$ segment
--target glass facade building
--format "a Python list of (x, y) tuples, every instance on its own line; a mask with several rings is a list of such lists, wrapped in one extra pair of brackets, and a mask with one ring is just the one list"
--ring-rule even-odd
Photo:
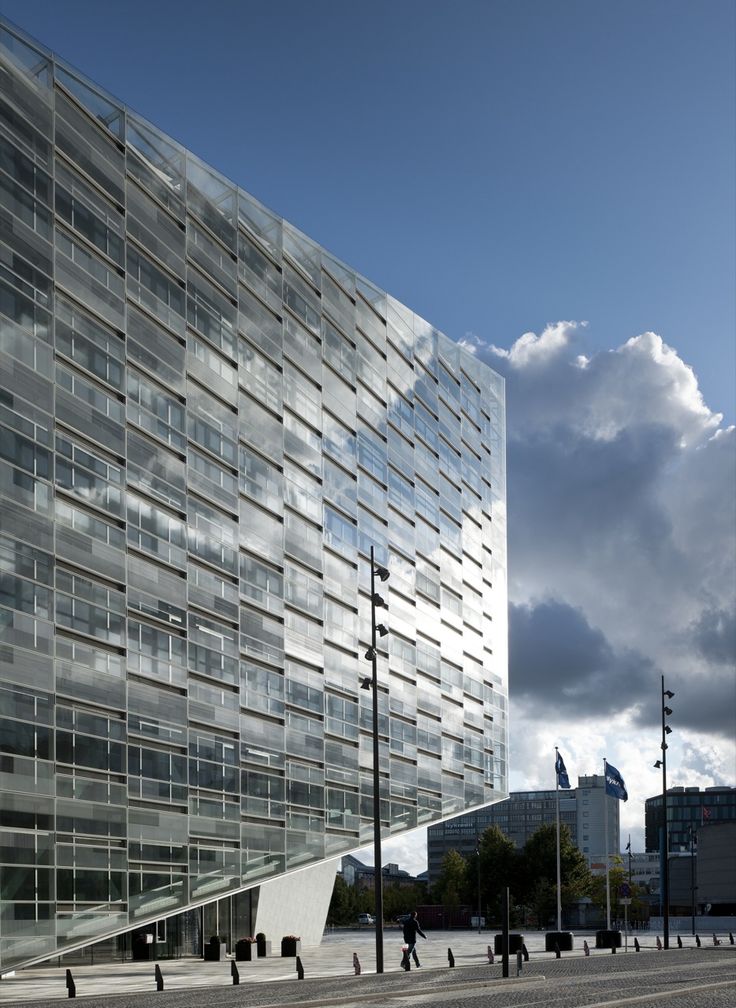
[(369, 547), (392, 575), (384, 586), (389, 634), (379, 642), (381, 815), (385, 837), (506, 797), (507, 669), (504, 389), (502, 379), (452, 341), (9, 24), (0, 21), (0, 897), (0, 971), (23, 966), (189, 911), (371, 843), (373, 818), (371, 695), (360, 688), (371, 634)]
[[(736, 788), (728, 786), (714, 786), (705, 788), (676, 786), (667, 789), (668, 852), (687, 852), (691, 849), (692, 835), (697, 833), (701, 826), (726, 822), (736, 822)], [(645, 800), (645, 844), (647, 852), (658, 852), (662, 849), (663, 805), (661, 794)]]

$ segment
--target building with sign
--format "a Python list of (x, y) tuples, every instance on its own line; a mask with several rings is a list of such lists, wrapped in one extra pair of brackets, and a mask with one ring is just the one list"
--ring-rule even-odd
[[(556, 791), (511, 792), (508, 798), (485, 808), (471, 811), (428, 827), (428, 865), (430, 882), (436, 882), (440, 874), (444, 857), (452, 849), (467, 857), (475, 852), (477, 837), (491, 826), (497, 826), (520, 849), (541, 825), (556, 823)], [(606, 850), (605, 819), (608, 815), (608, 855), (618, 854), (620, 850), (619, 826), (620, 816), (618, 799), (605, 795), (603, 775), (579, 776), (577, 788), (559, 791), (560, 821), (569, 831), (572, 841), (584, 855), (592, 871), (604, 871)]]

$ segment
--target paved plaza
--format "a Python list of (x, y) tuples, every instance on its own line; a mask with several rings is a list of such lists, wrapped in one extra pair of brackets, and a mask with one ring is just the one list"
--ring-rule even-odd
[[(544, 935), (536, 932), (524, 935), (529, 956), (517, 977), (517, 956), (510, 956), (508, 980), (503, 978), (500, 957), (489, 963), (488, 946), (493, 944), (493, 934), (467, 931), (431, 932), (418, 948), (422, 967), (407, 974), (400, 967), (402, 939), (399, 931), (388, 929), (384, 939), (384, 975), (375, 975), (375, 936), (371, 929), (329, 932), (319, 947), (301, 949), (304, 980), (297, 979), (296, 960), (275, 957), (237, 964), (240, 984), (233, 986), (232, 961), (206, 962), (192, 957), (159, 962), (164, 990), (156, 990), (155, 962), (109, 962), (71, 967), (77, 999), (85, 999), (85, 1008), (135, 1006), (139, 1008), (190, 1008), (202, 1005), (206, 996), (208, 1007), (274, 1008), (279, 1005), (339, 1006), (402, 1005), (472, 1005), (479, 997), (483, 1005), (559, 1005), (636, 1004), (644, 1008), (646, 992), (662, 984), (672, 997), (667, 1007), (736, 1005), (736, 949), (723, 934), (717, 947), (710, 935), (702, 934), (700, 949), (691, 935), (682, 935), (683, 949), (678, 949), (675, 935), (669, 952), (657, 951), (656, 934), (638, 934), (642, 952), (636, 953), (631, 935), (628, 951), (595, 950), (594, 934), (576, 934), (574, 950), (560, 957), (544, 951)], [(0, 981), (0, 1005), (6, 1007), (32, 1003), (38, 1008), (67, 997), (65, 966), (52, 965), (24, 971)], [(598, 994), (610, 988), (621, 1000), (606, 1000)], [(354, 975), (353, 954), (360, 962), (361, 976)], [(452, 951), (456, 968), (449, 968), (448, 949)], [(704, 1000), (692, 1000), (693, 984)], [(678, 1000), (677, 991), (689, 993), (690, 1000)], [(583, 941), (588, 941), (590, 956), (584, 955)]]

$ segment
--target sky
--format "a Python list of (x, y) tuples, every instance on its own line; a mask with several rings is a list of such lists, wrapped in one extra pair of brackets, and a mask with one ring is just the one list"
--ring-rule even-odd
[[(624, 773), (631, 799), (621, 807), (622, 835), (643, 851), (643, 799), (659, 792), (660, 675), (674, 693), (668, 766), (669, 785), (736, 785), (736, 451), (736, 128), (735, 19), (733, 0), (548, 0), (373, 0), (367, 4), (320, 0), (282, 0), (277, 4), (216, 0), (190, 7), (171, 0), (106, 5), (94, 0), (0, 0), (0, 12), (95, 81), (504, 375), (507, 381), (511, 741), (511, 789), (553, 788), (554, 745), (559, 745), (571, 775), (601, 772), (604, 756)], [(385, 844), (384, 857), (414, 872), (426, 867), (425, 836), (420, 832)]]

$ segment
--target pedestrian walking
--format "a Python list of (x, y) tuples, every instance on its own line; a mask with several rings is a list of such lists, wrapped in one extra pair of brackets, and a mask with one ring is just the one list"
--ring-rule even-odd
[(409, 960), (412, 956), (416, 966), (420, 967), (420, 963), (416, 951), (417, 934), (426, 940), (426, 936), (422, 930), (418, 921), (416, 911), (412, 911), (409, 917), (403, 924), (403, 936), (406, 947), (406, 951), (402, 960), (402, 965), (405, 970), (410, 970), (410, 964)]

